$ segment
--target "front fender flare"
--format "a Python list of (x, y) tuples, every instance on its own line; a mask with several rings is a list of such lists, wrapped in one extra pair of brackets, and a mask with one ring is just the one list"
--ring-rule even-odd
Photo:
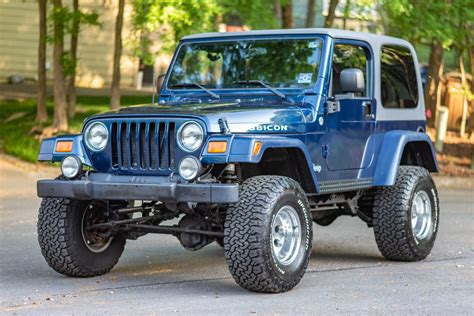
[(423, 142), (428, 144), (434, 161), (434, 170), (429, 171), (437, 172), (438, 168), (435, 151), (432, 143), (429, 137), (426, 133), (409, 131), (396, 130), (388, 132), (384, 135), (374, 175), (373, 186), (390, 186), (394, 184), (405, 147), (409, 142)]
[[(87, 155), (82, 140), (84, 135), (80, 134), (78, 135), (64, 135), (46, 139), (43, 140), (41, 144), (40, 149), (37, 160), (39, 161), (43, 161), (60, 162), (65, 156), (73, 155), (79, 158), (83, 165), (92, 166), (88, 156)], [(71, 152), (63, 153), (65, 152), (56, 152), (55, 150), (57, 141), (63, 141), (65, 140), (73, 141), (73, 147)]]
[[(319, 192), (319, 185), (317, 177), (313, 169), (313, 164), (310, 155), (304, 142), (299, 139), (281, 136), (269, 136), (247, 135), (213, 135), (208, 139), (206, 144), (203, 148), (201, 155), (201, 161), (205, 164), (249, 163), (254, 163), (256, 164), (260, 162), (265, 151), (270, 148), (295, 148), (301, 151), (307, 164), (308, 171), (310, 172), (316, 192)], [(208, 142), (213, 141), (220, 141), (225, 140), (228, 144), (226, 152), (221, 154), (215, 154), (207, 153)], [(261, 149), (257, 155), (253, 155), (252, 152), (254, 145), (256, 141), (261, 142)]]

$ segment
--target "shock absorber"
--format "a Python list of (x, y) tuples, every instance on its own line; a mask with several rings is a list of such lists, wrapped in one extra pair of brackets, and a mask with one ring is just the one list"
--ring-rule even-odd
[(222, 178), (225, 183), (234, 183), (237, 181), (236, 170), (236, 165), (234, 164), (228, 164), (224, 170), (223, 173)]

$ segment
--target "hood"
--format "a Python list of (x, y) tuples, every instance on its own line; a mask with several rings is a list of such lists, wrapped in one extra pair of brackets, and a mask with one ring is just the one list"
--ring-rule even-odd
[(104, 118), (121, 117), (130, 117), (171, 116), (195, 118), (200, 119), (206, 126), (209, 133), (218, 133), (222, 130), (219, 125), (219, 119), (224, 118), (226, 119), (231, 132), (236, 133), (301, 133), (305, 132), (305, 123), (312, 112), (310, 106), (300, 103), (262, 101), (260, 102), (229, 102), (207, 103), (184, 103), (150, 104), (126, 107), (119, 110), (104, 113), (90, 117), (88, 120)]

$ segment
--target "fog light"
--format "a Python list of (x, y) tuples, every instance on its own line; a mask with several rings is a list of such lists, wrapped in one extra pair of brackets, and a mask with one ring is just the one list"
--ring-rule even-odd
[(74, 156), (67, 156), (62, 160), (61, 165), (61, 171), (63, 175), (64, 176), (68, 178), (74, 178), (80, 174), (82, 170), (82, 164), (78, 158)]
[(185, 180), (189, 181), (193, 180), (198, 177), (201, 170), (201, 165), (200, 161), (196, 158), (191, 156), (188, 156), (181, 161), (179, 165), (178, 171), (180, 176)]

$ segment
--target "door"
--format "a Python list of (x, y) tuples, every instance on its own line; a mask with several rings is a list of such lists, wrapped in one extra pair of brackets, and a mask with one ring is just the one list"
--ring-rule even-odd
[[(328, 169), (332, 171), (358, 169), (363, 169), (369, 166), (373, 158), (374, 145), (371, 139), (375, 128), (375, 101), (373, 97), (373, 58), (369, 48), (364, 42), (348, 41), (336, 41), (333, 51), (331, 82), (331, 95), (335, 100), (333, 111), (329, 110), (326, 116), (326, 133), (325, 142), (326, 162)], [(341, 71), (348, 68), (358, 68), (364, 73), (365, 88), (364, 92), (352, 94), (341, 90), (340, 79)]]

